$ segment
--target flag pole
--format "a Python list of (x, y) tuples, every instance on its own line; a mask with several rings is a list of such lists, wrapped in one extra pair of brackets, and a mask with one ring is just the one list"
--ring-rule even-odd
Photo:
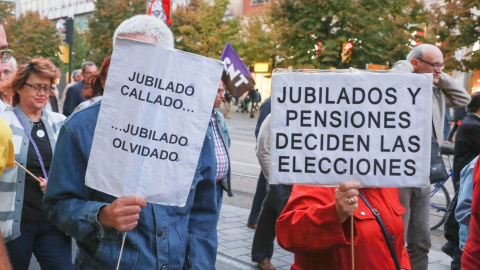
[(22, 169), (36, 180), (41, 183), (44, 182), (42, 181), (32, 173), (26, 169), (26, 168), (21, 165), (16, 161), (15, 160), (15, 164)]
[(351, 249), (352, 265), (352, 270), (356, 269), (355, 268), (354, 253), (354, 218), (352, 214), (351, 219)]

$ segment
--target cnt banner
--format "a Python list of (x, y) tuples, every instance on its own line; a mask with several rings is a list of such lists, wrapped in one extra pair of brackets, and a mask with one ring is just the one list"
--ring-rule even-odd
[(222, 54), (221, 59), (224, 63), (224, 70), (222, 76), (222, 80), (226, 86), (230, 91), (233, 97), (238, 98), (246, 92), (254, 87), (255, 83), (251, 74), (248, 68), (240, 58), (234, 50), (228, 41)]

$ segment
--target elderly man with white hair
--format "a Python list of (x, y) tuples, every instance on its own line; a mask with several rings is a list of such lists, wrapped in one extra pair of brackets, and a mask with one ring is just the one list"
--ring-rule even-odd
[[(43, 201), (49, 217), (59, 228), (76, 239), (79, 249), (76, 255), (76, 269), (115, 269), (121, 248), (123, 232), (127, 232), (120, 265), (122, 269), (182, 269), (185, 257), (186, 242), (188, 235), (188, 214), (193, 202), (193, 191), (189, 197), (185, 207), (177, 207), (152, 204), (137, 196), (116, 197), (91, 189), (85, 185), (85, 176), (100, 106), (98, 103), (74, 113), (63, 126), (60, 132), (50, 173), (48, 187)], [(122, 22), (115, 32), (114, 37), (125, 37), (173, 48), (173, 34), (165, 24), (153, 16), (138, 15)]]
[[(433, 136), (437, 138), (442, 138), (444, 124), (445, 108), (459, 107), (466, 106), (470, 101), (470, 96), (466, 91), (457, 81), (447, 74), (442, 72), (444, 66), (443, 55), (440, 49), (433, 45), (427, 44), (422, 44), (413, 48), (407, 56), (407, 60), (402, 60), (398, 62), (393, 66), (392, 71), (414, 73), (431, 73), (433, 77), (432, 100), (432, 120), (435, 129), (431, 131)], [(406, 211), (403, 216), (403, 220), (405, 228), (405, 237), (407, 244), (406, 248), (410, 258), (412, 269), (419, 270), (426, 270), (428, 267), (428, 255), (431, 243), (429, 217), (430, 197), (430, 186), (422, 188), (400, 188), (399, 193), (400, 201)]]

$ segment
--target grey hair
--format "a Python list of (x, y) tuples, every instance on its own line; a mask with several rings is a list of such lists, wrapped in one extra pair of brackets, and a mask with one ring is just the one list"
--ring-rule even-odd
[(420, 58), (421, 60), (423, 56), (423, 52), (421, 46), (423, 44), (413, 47), (412, 49), (408, 54), (406, 58), (409, 62), (413, 59), (416, 58)]
[(81, 75), (82, 70), (81, 69), (77, 69), (72, 72), (72, 76), (75, 77)]
[(83, 63), (81, 67), (82, 72), (85, 72), (87, 66), (96, 66), (96, 64), (90, 61), (87, 61)]
[(173, 35), (171, 31), (165, 23), (159, 19), (153, 16), (147, 15), (136, 15), (122, 22), (117, 28), (114, 33), (113, 40), (113, 46), (115, 46), (115, 40), (117, 36), (128, 34), (139, 34), (144, 35), (149, 37), (153, 37), (157, 40), (156, 44), (162, 46), (170, 48), (174, 48), (174, 42)]

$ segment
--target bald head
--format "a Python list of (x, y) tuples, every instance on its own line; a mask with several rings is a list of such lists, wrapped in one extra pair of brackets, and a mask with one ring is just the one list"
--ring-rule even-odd
[[(419, 45), (418, 45), (413, 48), (412, 49), (407, 56), (407, 60), (410, 61), (415, 58), (422, 58), (424, 52), (432, 51), (436, 52), (441, 53), (440, 49), (437, 47), (433, 45), (429, 44), (421, 44)], [(443, 58), (443, 53), (442, 56)]]
[(414, 73), (429, 73), (433, 74), (433, 81), (434, 85), (438, 84), (439, 80), (439, 76), (442, 72), (443, 64), (443, 54), (439, 48), (433, 45), (429, 44), (421, 44), (414, 47), (407, 56), (407, 60), (410, 61), (414, 68)]

